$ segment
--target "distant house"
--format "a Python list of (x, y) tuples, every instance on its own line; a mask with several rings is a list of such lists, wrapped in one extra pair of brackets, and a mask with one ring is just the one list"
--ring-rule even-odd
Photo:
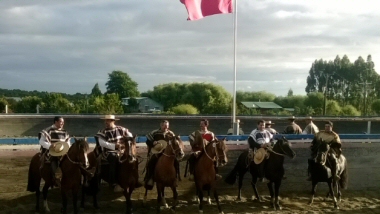
[[(132, 98), (128, 97), (126, 98), (122, 98), (122, 104), (128, 106), (130, 106), (133, 112), (148, 113), (160, 112), (163, 111), (163, 105), (157, 102), (150, 98), (146, 97), (138, 97)], [(135, 106), (131, 106), (132, 105), (131, 99), (135, 99), (137, 103), (137, 105)]]
[(252, 109), (256, 109), (258, 111), (262, 114), (264, 114), (268, 111), (273, 110), (281, 110), (284, 108), (273, 102), (241, 102), (242, 104), (250, 110), (251, 116), (252, 114)]

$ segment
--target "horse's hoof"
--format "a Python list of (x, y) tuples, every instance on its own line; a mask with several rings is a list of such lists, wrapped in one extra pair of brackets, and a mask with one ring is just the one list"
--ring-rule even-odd
[(241, 201), (242, 200), (239, 196), (236, 200), (237, 201)]
[(199, 214), (203, 214), (203, 210), (199, 210)]
[(175, 213), (175, 208), (172, 208), (170, 209), (171, 213)]
[(165, 202), (164, 206), (166, 209), (169, 208), (168, 204), (166, 203)]
[(277, 207), (277, 210), (282, 210), (282, 207), (279, 205), (275, 206)]
[(218, 213), (220, 214), (224, 214), (223, 210), (222, 212)]

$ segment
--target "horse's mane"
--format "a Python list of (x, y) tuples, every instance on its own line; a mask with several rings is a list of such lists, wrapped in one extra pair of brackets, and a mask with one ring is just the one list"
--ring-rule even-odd
[(86, 138), (82, 138), (78, 139), (75, 138), (75, 143), (74, 141), (73, 146), (75, 145), (78, 149), (81, 148), (86, 152), (89, 150), (89, 145), (87, 141), (86, 142)]

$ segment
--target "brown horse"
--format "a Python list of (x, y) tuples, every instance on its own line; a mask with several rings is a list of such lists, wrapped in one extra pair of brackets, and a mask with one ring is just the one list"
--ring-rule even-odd
[(225, 142), (225, 138), (221, 140), (216, 140), (209, 143), (203, 147), (203, 151), (199, 157), (195, 165), (194, 176), (195, 185), (199, 200), (199, 213), (203, 213), (203, 191), (208, 191), (209, 196), (212, 191), (214, 194), (215, 200), (216, 200), (219, 213), (223, 213), (219, 202), (219, 198), (215, 186), (216, 186), (216, 182), (215, 178), (216, 174), (214, 163), (215, 161), (217, 165), (224, 165), (228, 162), (226, 154), (227, 150)]
[(167, 147), (164, 150), (163, 154), (159, 158), (156, 165), (153, 178), (156, 183), (157, 195), (158, 193), (157, 200), (157, 205), (156, 210), (158, 214), (160, 211), (160, 203), (162, 203), (165, 207), (169, 207), (168, 206), (165, 200), (164, 191), (165, 187), (170, 187), (173, 193), (174, 203), (171, 209), (174, 211), (178, 203), (177, 182), (177, 173), (174, 164), (176, 158), (179, 162), (184, 156), (184, 152), (183, 150), (184, 146), (181, 140), (180, 136), (176, 136), (166, 135), (165, 139), (168, 143)]
[[(116, 169), (117, 171), (116, 181), (119, 186), (123, 189), (123, 193), (126, 199), (126, 213), (128, 214), (132, 213), (131, 195), (136, 187), (138, 187), (138, 177), (139, 179), (138, 170), (138, 161), (131, 157), (136, 157), (136, 136), (133, 137), (125, 136), (120, 141), (121, 145), (120, 149), (121, 153), (120, 153), (118, 165)], [(93, 151), (88, 154), (90, 164), (90, 168), (97, 168), (96, 172), (93, 178), (89, 180), (88, 186), (83, 186), (82, 195), (81, 207), (84, 208), (85, 193), (93, 196), (93, 204), (95, 208), (99, 208), (97, 201), (97, 194), (99, 190), (100, 186), (100, 181), (103, 180), (107, 182), (109, 181), (109, 166), (107, 163), (99, 165), (98, 159), (95, 153), (96, 147)]]
[[(41, 163), (41, 153), (39, 152), (33, 156), (30, 165), (28, 175), (28, 180), (27, 191), (34, 192), (36, 193), (36, 211), (39, 212), (40, 185), (42, 179), (45, 181), (42, 192), (43, 192), (44, 208), (46, 212), (50, 212), (47, 201), (47, 195), (49, 187), (54, 187), (54, 180), (51, 171), (50, 163)], [(85, 163), (86, 157), (86, 152), (88, 148), (88, 145), (86, 141), (80, 140), (75, 139), (75, 143), (71, 146), (67, 154), (66, 158), (63, 158), (61, 165), (61, 169), (67, 174), (67, 171), (73, 170), (78, 168), (80, 164), (74, 164), (69, 161), (69, 159), (74, 162), (81, 163)], [(77, 179), (67, 179), (67, 175), (66, 176), (61, 185), (62, 189), (67, 188), (73, 189), (77, 187)], [(79, 182), (80, 184), (80, 177)]]
[(88, 143), (87, 143), (86, 139), (75, 139), (74, 144), (70, 148), (66, 155), (64, 155), (62, 159), (60, 164), (62, 171), (61, 189), (62, 203), (62, 213), (67, 214), (67, 195), (69, 191), (71, 191), (73, 203), (74, 214), (78, 214), (77, 203), (77, 196), (81, 186), (82, 177), (82, 173), (86, 172), (86, 169), (89, 165), (87, 154), (89, 147)]

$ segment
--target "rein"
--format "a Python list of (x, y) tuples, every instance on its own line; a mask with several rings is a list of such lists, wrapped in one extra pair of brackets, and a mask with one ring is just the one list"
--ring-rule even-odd
[(175, 150), (172, 145), (171, 141), (169, 141), (169, 144), (172, 150), (173, 155), (164, 154), (166, 153), (164, 152), (165, 153), (161, 153), (165, 156), (171, 158), (169, 157), (174, 158), (176, 157), (175, 153), (176, 151), (181, 149), (179, 146), (179, 148)]

